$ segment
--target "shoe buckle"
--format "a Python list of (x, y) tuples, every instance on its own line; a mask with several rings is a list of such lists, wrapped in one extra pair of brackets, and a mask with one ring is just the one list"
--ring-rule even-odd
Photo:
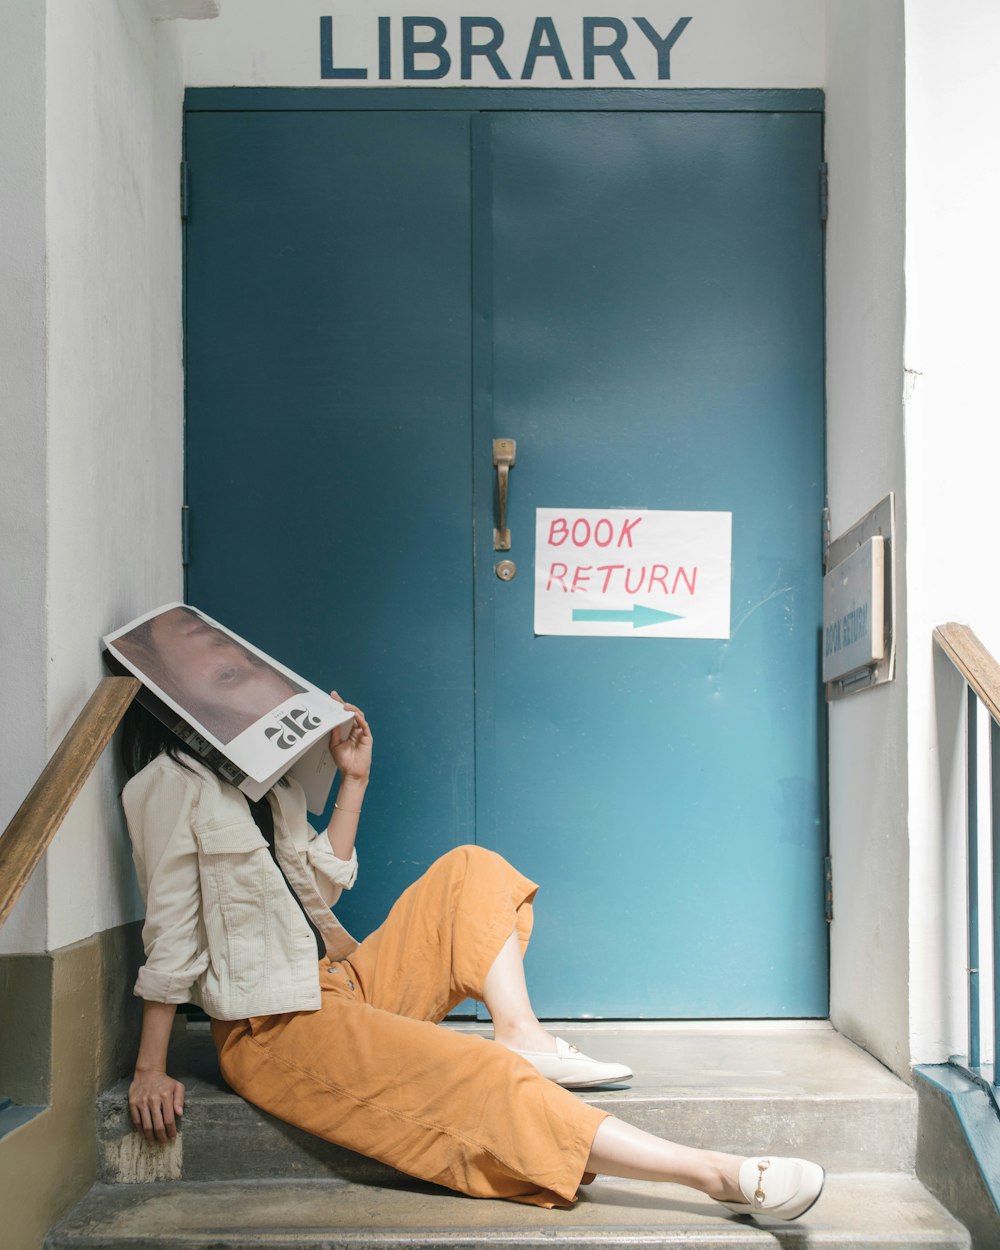
[(766, 1199), (766, 1195), (763, 1186), (763, 1180), (765, 1171), (770, 1167), (770, 1159), (760, 1159), (757, 1164), (758, 1170), (758, 1178), (757, 1187), (754, 1194), (754, 1201), (756, 1206), (762, 1207)]

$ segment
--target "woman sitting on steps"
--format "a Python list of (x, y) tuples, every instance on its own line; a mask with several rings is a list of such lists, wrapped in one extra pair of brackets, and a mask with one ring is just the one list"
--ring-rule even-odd
[[(594, 1061), (544, 1030), (532, 1011), (521, 960), (531, 932), (535, 885), (495, 853), (470, 845), (442, 855), (395, 903), (383, 925), (358, 945), (338, 923), (330, 908), (356, 877), (355, 837), (369, 776), (373, 739), (365, 717), (355, 706), (351, 731), (334, 730), (329, 747), (342, 779), (329, 829), (317, 838), (307, 823), (304, 796), (294, 779), (280, 783), (257, 805), (207, 767), (137, 702), (123, 721), (122, 750), (130, 778), (122, 794), (147, 916), (143, 933), (146, 958), (134, 990), (144, 1001), (142, 1037), (128, 1100), (133, 1125), (150, 1143), (171, 1141), (183, 1108), (184, 1086), (167, 1074), (168, 1041), (177, 1004), (193, 1001), (208, 1013), (223, 1075), (234, 1090), (273, 1116), (414, 1176), (472, 1196), (506, 1198), (547, 1207), (572, 1205), (579, 1187), (599, 1174), (687, 1185), (741, 1213), (795, 1219), (813, 1206), (824, 1184), (823, 1168), (802, 1159), (745, 1157), (687, 1147), (646, 1133), (584, 1102), (568, 1090), (617, 1082), (632, 1076), (625, 1066)], [(450, 1010), (470, 996), (485, 1003), (493, 1022), (493, 1041), (439, 1027)]]

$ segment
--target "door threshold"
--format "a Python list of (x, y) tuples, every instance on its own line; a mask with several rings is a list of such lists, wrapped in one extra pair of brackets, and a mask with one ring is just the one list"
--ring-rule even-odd
[[(752, 1018), (748, 1019), (632, 1020), (583, 1019), (567, 1020), (543, 1020), (542, 1023), (548, 1031), (561, 1034), (585, 1030), (588, 1034), (599, 1033), (619, 1033), (626, 1031), (634, 1033), (697, 1032), (731, 1033), (774, 1032), (836, 1032), (830, 1020), (814, 1018), (794, 1019)], [(479, 1033), (492, 1033), (492, 1024), (488, 1021), (449, 1019), (444, 1022), (446, 1026), (460, 1032)]]

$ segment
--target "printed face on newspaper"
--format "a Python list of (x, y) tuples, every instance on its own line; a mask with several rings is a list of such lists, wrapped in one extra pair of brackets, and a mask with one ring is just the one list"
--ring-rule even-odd
[[(238, 784), (253, 798), (262, 784), (265, 790), (318, 742), (327, 756), (326, 741), (332, 728), (353, 718), (330, 696), (193, 607), (173, 602), (144, 615), (103, 639), (112, 657), (141, 680), (145, 689), (257, 785)], [(334, 773), (317, 750), (312, 766), (330, 774), (327, 789)], [(170, 725), (204, 754), (208, 754), (184, 732), (185, 726)], [(163, 720), (163, 710), (148, 704)]]

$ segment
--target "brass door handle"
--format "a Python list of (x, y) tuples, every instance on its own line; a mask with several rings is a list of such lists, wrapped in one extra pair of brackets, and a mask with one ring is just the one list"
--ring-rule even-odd
[(516, 463), (516, 439), (493, 439), (493, 464), (497, 469), (499, 509), (499, 525), (494, 530), (494, 551), (509, 551), (511, 547), (511, 537), (506, 521), (509, 471)]

